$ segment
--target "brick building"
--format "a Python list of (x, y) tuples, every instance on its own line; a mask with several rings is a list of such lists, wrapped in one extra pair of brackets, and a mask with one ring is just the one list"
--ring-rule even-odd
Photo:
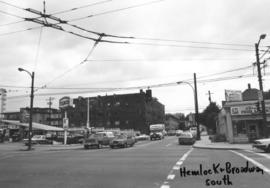
[(90, 126), (93, 127), (115, 128), (126, 129), (133, 129), (139, 131), (143, 133), (149, 133), (149, 124), (164, 123), (165, 117), (165, 109), (164, 105), (159, 102), (156, 98), (152, 97), (152, 90), (148, 90), (147, 89), (145, 93), (142, 89), (139, 93), (102, 96), (93, 97), (87, 98), (80, 97), (73, 99), (73, 103), (74, 107), (67, 110), (69, 121), (71, 127), (85, 127), (87, 122), (87, 105), (89, 99), (89, 108)]

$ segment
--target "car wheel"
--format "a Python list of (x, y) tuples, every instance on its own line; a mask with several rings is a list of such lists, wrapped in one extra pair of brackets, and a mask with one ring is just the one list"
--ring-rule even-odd
[(85, 149), (89, 149), (89, 146), (87, 145), (84, 146)]
[(115, 147), (111, 145), (110, 148), (114, 149), (113, 148)]

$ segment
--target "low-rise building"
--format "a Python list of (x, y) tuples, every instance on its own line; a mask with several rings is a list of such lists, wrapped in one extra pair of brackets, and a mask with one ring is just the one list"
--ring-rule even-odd
[[(246, 143), (251, 142), (255, 139), (262, 138), (264, 134), (263, 135), (264, 127), (263, 120), (260, 103), (259, 102), (259, 90), (252, 88), (248, 84), (248, 88), (243, 93), (238, 91), (234, 92), (234, 96), (241, 95), (240, 97), (226, 98), (226, 101), (223, 101), (222, 108), (221, 112), (219, 113), (217, 125), (217, 133), (225, 135), (228, 142), (233, 143)], [(267, 123), (266, 128), (269, 132), (270, 110), (270, 98), (265, 97), (265, 102), (267, 118)], [(267, 96), (265, 93), (264, 96)]]

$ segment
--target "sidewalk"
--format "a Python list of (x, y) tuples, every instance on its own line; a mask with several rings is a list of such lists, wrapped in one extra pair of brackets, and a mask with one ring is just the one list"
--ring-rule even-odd
[(208, 135), (204, 135), (206, 136), (201, 136), (201, 140), (196, 141), (194, 145), (193, 146), (194, 148), (207, 149), (212, 149), (229, 150), (252, 150), (252, 145), (250, 144), (231, 144), (227, 142), (211, 142)]

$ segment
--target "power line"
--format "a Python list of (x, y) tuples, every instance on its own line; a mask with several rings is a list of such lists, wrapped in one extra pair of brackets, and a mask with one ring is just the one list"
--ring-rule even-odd
[(155, 46), (163, 46), (172, 47), (189, 48), (203, 49), (214, 50), (221, 50), (238, 51), (253, 51), (255, 50), (248, 49), (244, 49), (232, 48), (228, 48), (214, 47), (198, 46), (189, 46), (183, 45), (167, 44), (160, 44), (150, 43), (134, 42), (129, 42), (125, 44), (138, 45)]
[(210, 42), (206, 42), (196, 41), (182, 40), (166, 39), (155, 38), (139, 37), (134, 37), (134, 39), (146, 40), (155, 41), (161, 41), (172, 42), (187, 43), (202, 44), (217, 45), (234, 46), (240, 46), (253, 47), (253, 45), (243, 44), (230, 43), (226, 43)]
[(73, 8), (61, 11), (56, 12), (51, 14), (52, 15), (56, 15), (65, 13), (70, 12), (81, 9), (94, 6), (107, 3), (110, 2), (114, 1), (112, 0), (104, 0), (106, 1), (102, 1), (89, 4)]
[(135, 5), (122, 8), (116, 9), (111, 10), (102, 12), (95, 14), (90, 15), (78, 18), (72, 19), (69, 21), (72, 22), (82, 20), (98, 16), (108, 14), (117, 12), (130, 9), (144, 6), (152, 4), (161, 2), (162, 1), (166, 1), (164, 0), (155, 0), (157, 1), (152, 1), (140, 4), (137, 4)]
[(0, 13), (14, 17), (18, 18), (23, 19), (23, 18), (17, 15), (4, 11), (0, 10)]
[(23, 10), (23, 8), (13, 4), (5, 2), (6, 1), (0, 1), (0, 3), (10, 6), (14, 8), (15, 8)]
[(33, 30), (38, 29), (42, 27), (45, 27), (43, 26), (39, 26), (37, 27), (33, 27), (21, 30), (14, 31), (5, 33), (0, 33), (0, 36), (4, 36), (14, 34), (23, 32)]

